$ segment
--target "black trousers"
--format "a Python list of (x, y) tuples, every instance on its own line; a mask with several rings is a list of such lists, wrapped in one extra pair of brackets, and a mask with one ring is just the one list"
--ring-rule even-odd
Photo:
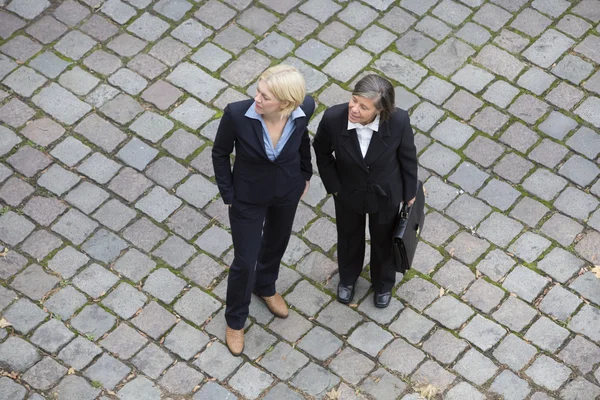
[(246, 203), (235, 200), (229, 210), (229, 214), (234, 250), (234, 259), (229, 271), (226, 304), (225, 318), (229, 327), (237, 330), (243, 328), (249, 313), (249, 308), (252, 292), (259, 296), (272, 296), (276, 293), (275, 285), (279, 272), (280, 263), (288, 244), (297, 207), (305, 186), (302, 185), (280, 198), (275, 198), (268, 204), (259, 205)]
[[(366, 214), (357, 212), (346, 206), (336, 197), (334, 202), (336, 213), (336, 224), (338, 235), (338, 244), (337, 251), (340, 280), (343, 285), (351, 285), (355, 283), (363, 268), (365, 252), (365, 238)], [(370, 268), (371, 283), (376, 292), (383, 293), (391, 291), (395, 283), (396, 273), (393, 267), (393, 256), (392, 237), (398, 215), (394, 212), (390, 219), (381, 224), (378, 213), (369, 214), (369, 226), (371, 245)]]

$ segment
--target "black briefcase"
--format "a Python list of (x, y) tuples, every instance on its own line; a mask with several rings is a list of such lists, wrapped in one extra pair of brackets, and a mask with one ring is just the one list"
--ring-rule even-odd
[(419, 238), (423, 228), (424, 220), (424, 211), (425, 199), (422, 182), (418, 180), (418, 185), (416, 199), (411, 207), (407, 207), (407, 205), (403, 204), (399, 214), (398, 221), (393, 234), (393, 248), (395, 260), (394, 267), (397, 272), (404, 273), (410, 268), (415, 254)]

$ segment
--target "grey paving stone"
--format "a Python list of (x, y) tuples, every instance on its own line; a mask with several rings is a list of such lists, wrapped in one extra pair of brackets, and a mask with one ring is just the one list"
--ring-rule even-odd
[(440, 41), (447, 37), (451, 32), (451, 28), (447, 26), (444, 22), (430, 16), (426, 16), (420, 21), (415, 25), (415, 29), (420, 31), (433, 38)]
[[(515, 153), (508, 153), (492, 168), (494, 172), (503, 178), (508, 180), (516, 184), (520, 183), (522, 180), (534, 166), (534, 164)], [(540, 217), (537, 217), (536, 214), (518, 215), (520, 214), (513, 215), (511, 211), (511, 215), (525, 222), (527, 222), (520, 218), (526, 217), (525, 218), (537, 219), (533, 225), (538, 221)], [(533, 201), (535, 201), (528, 198), (524, 198)]]
[(133, 400), (137, 398), (142, 397), (149, 400), (157, 400), (161, 398), (161, 392), (154, 382), (151, 381), (144, 377), (138, 377), (124, 385), (118, 392), (119, 398), (125, 400)]
[(510, 399), (521, 400), (525, 398), (530, 393), (531, 389), (527, 382), (511, 372), (505, 370), (496, 377), (489, 390), (500, 395)]
[(143, 307), (147, 299), (145, 295), (127, 283), (121, 283), (120, 285), (107, 296), (106, 296), (102, 302), (104, 305), (113, 311), (123, 319), (129, 319), (139, 310)]
[(567, 37), (561, 33), (552, 29), (549, 29), (540, 36), (537, 41), (522, 54), (532, 62), (543, 68), (547, 68), (551, 66), (566, 50), (572, 46), (573, 40)]
[(584, 221), (589, 216), (590, 212), (596, 209), (599, 203), (594, 196), (569, 186), (554, 202), (554, 206), (560, 211), (564, 212), (570, 216)]
[(509, 249), (509, 251), (529, 263), (534, 262), (551, 244), (551, 242), (544, 238), (532, 232), (526, 232), (513, 243)]
[(168, 366), (172, 364), (173, 360), (170, 355), (155, 344), (151, 342), (151, 343), (137, 354), (132, 360), (133, 365), (149, 377), (156, 380)]
[(551, 20), (538, 12), (530, 8), (526, 8), (518, 14), (516, 18), (512, 22), (510, 26), (532, 37), (536, 37), (541, 33), (551, 24), (552, 20)]
[(117, 156), (120, 160), (140, 171), (144, 170), (149, 163), (158, 155), (158, 151), (137, 138), (133, 138), (125, 145), (121, 148), (117, 154)]
[(129, 96), (125, 94), (119, 94), (118, 96), (104, 104), (100, 109), (102, 113), (114, 121), (122, 125), (127, 123), (134, 119), (137, 115), (143, 111), (143, 110), (139, 103)]
[(512, 267), (515, 263), (511, 258), (502, 251), (498, 249), (495, 249), (488, 253), (484, 259), (478, 263), (477, 270), (482, 272), (494, 281), (498, 282)]
[(467, 348), (467, 343), (464, 341), (457, 338), (447, 331), (440, 329), (433, 333), (423, 344), (423, 350), (432, 355), (435, 359), (444, 364), (452, 363), (458, 356), (461, 353)]
[(221, 303), (197, 288), (193, 288), (177, 301), (174, 308), (178, 313), (197, 325), (201, 325), (213, 314), (221, 308)]
[[(565, 156), (569, 152), (566, 148), (548, 139), (545, 139), (530, 152), (528, 157), (532, 160), (544, 165), (549, 168), (554, 168)], [(540, 129), (549, 131), (552, 130), (552, 133), (558, 136), (562, 135), (566, 135), (568, 131), (559, 133), (561, 123), (554, 118), (550, 119), (549, 117), (544, 123), (540, 124)], [(552, 126), (552, 129), (547, 127)]]
[(0, 390), (7, 399), (13, 399), (20, 400), (24, 399), (25, 395), (27, 394), (27, 390), (22, 386), (7, 377), (2, 377), (0, 380)]
[(539, 168), (525, 180), (522, 186), (526, 190), (544, 200), (549, 201), (553, 199), (564, 187), (568, 183), (564, 179), (545, 169)]
[(133, 202), (149, 188), (152, 186), (152, 182), (143, 175), (128, 167), (122, 169), (118, 175), (110, 182), (108, 188), (129, 202)]
[(556, 324), (546, 317), (541, 317), (530, 327), (525, 336), (525, 339), (529, 340), (543, 349), (553, 353), (562, 345), (569, 335), (567, 330)]
[(162, 74), (167, 68), (165, 65), (156, 59), (144, 53), (136, 55), (132, 60), (127, 63), (127, 67), (137, 72), (145, 77), (149, 79), (153, 79)]
[(109, 83), (122, 89), (126, 92), (132, 95), (136, 95), (140, 93), (147, 85), (147, 81), (142, 77), (130, 70), (125, 68), (121, 68), (112, 75), (111, 75), (109, 79)]
[(549, 283), (547, 279), (528, 268), (520, 266), (517, 266), (507, 277), (503, 284), (504, 287), (509, 291), (516, 294), (528, 302), (532, 302), (544, 289)]
[(313, 328), (310, 332), (303, 337), (298, 344), (298, 347), (317, 359), (321, 361), (324, 361), (336, 353), (342, 346), (344, 343), (328, 331), (318, 326)]
[(581, 396), (587, 396), (590, 398), (600, 395), (600, 388), (581, 377), (579, 377), (569, 383), (560, 393), (561, 397), (566, 398)]
[[(290, 383), (309, 395), (318, 397), (324, 395), (339, 383), (340, 379), (315, 363), (311, 363), (298, 373)], [(292, 391), (283, 385), (278, 385), (273, 389), (269, 393), (264, 399), (275, 399), (278, 394), (282, 398), (287, 398), (297, 400), (301, 398), (297, 393)]]
[(101, 383), (104, 388), (111, 390), (122, 380), (128, 375), (131, 370), (132, 369), (118, 360), (104, 353), (95, 363), (88, 367), (85, 373), (86, 376), (93, 381), (97, 381)]
[(468, 383), (464, 382), (460, 382), (452, 388), (447, 392), (446, 397), (449, 400), (467, 399), (480, 400), (484, 399), (484, 395)]
[(78, 208), (85, 213), (88, 214), (92, 213), (97, 207), (109, 197), (109, 194), (97, 186), (86, 181), (84, 181), (74, 189), (69, 192), (65, 199), (68, 203)]
[(11, 303), (18, 298), (16, 293), (11, 290), (3, 288), (0, 288), (0, 310), (1, 310), (7, 307)]
[(432, 14), (436, 16), (453, 26), (457, 26), (461, 24), (471, 13), (470, 9), (457, 3), (449, 1), (442, 1), (439, 5), (432, 10)]
[(539, 96), (549, 88), (556, 78), (540, 69), (535, 67), (532, 67), (520, 76), (517, 82), (520, 86), (530, 91)]
[(100, 84), (96, 89), (85, 98), (85, 101), (89, 104), (97, 108), (102, 107), (106, 102), (111, 100), (121, 92), (117, 89), (105, 84)]
[(27, 106), (26, 104), (15, 98), (13, 98), (0, 108), (0, 121), (2, 121), (14, 128), (18, 128), (33, 118), (35, 114), (34, 110)]
[[(167, 225), (177, 233), (186, 239), (190, 240), (199, 232), (205, 228), (210, 223), (208, 219), (188, 206), (185, 206), (179, 210), (168, 220)], [(231, 240), (229, 240), (228, 248), (231, 244)], [(206, 285), (211, 282), (205, 282)], [(207, 269), (208, 265), (206, 265)]]
[(579, 369), (584, 374), (589, 372), (592, 370), (592, 366), (596, 364), (600, 359), (600, 348), (596, 345), (581, 336), (577, 335), (562, 349), (558, 355), (559, 358), (566, 363)]
[(489, 203), (491, 205), (504, 211), (511, 207), (514, 202), (522, 195), (510, 185), (502, 181), (493, 178), (479, 193), (478, 196)]
[(143, 287), (144, 290), (165, 303), (171, 303), (186, 285), (186, 282), (182, 279), (178, 277), (165, 268), (161, 268), (153, 272), (146, 280)]
[(471, 22), (467, 22), (456, 34), (456, 36), (476, 46), (481, 46), (487, 42), (491, 37), (490, 33), (484, 28), (478, 25)]
[(306, 315), (313, 316), (330, 300), (330, 296), (320, 291), (306, 281), (301, 281), (294, 289), (293, 291), (286, 296), (286, 299), (289, 304), (293, 306)]
[(28, 237), (22, 245), (21, 248), (24, 252), (32, 256), (36, 260), (42, 260), (50, 253), (61, 246), (63, 242), (56, 236), (44, 230), (39, 230)]
[(24, 181), (16, 177), (11, 177), (5, 183), (0, 190), (0, 198), (6, 202), (6, 204), (16, 207), (27, 197), (33, 193), (34, 189), (33, 187)]
[(0, 79), (2, 79), (12, 71), (16, 68), (17, 68), (18, 64), (13, 61), (8, 57), (3, 55), (0, 55)]
[(574, 15), (568, 14), (559, 20), (556, 26), (557, 29), (575, 38), (579, 38), (590, 29), (591, 25), (584, 20)]
[[(167, 237), (167, 233), (163, 230), (155, 225), (146, 218), (142, 218), (124, 230), (124, 238), (130, 241), (144, 250), (149, 251), (159, 242)], [(138, 281), (132, 277), (134, 276), (128, 276), (132, 279)], [(152, 269), (149, 265), (146, 269)]]
[(26, 126), (21, 132), (24, 136), (41, 146), (46, 147), (61, 137), (65, 132), (64, 128), (49, 118), (45, 117), (33, 121)]
[(349, 344), (357, 348), (374, 357), (376, 357), (383, 347), (393, 339), (392, 335), (381, 328), (376, 324), (372, 322), (368, 322), (355, 329), (348, 339)]
[(474, 312), (469, 307), (457, 300), (452, 296), (446, 295), (434, 302), (425, 312), (425, 314), (439, 322), (444, 326), (450, 329), (458, 329)]
[(26, 25), (25, 22), (16, 16), (5, 12), (1, 12), (0, 16), (2, 19), (2, 30), (0, 30), (0, 36), (2, 39), (6, 39), (10, 37), (16, 30), (20, 29)]
[(347, 347), (333, 359), (330, 365), (331, 370), (347, 381), (353, 384), (357, 384), (361, 380), (372, 370), (375, 364), (364, 356)]
[(380, 362), (392, 370), (404, 375), (408, 375), (412, 373), (419, 364), (425, 358), (425, 354), (420, 350), (401, 339), (395, 339), (382, 353), (380, 357)]
[(91, 400), (97, 397), (101, 390), (93, 387), (84, 379), (75, 375), (68, 375), (62, 379), (58, 386), (56, 386), (55, 390), (58, 400), (65, 400), (75, 398), (79, 398), (83, 400)]
[(468, 340), (483, 351), (487, 351), (496, 345), (507, 333), (504, 328), (492, 321), (478, 314), (460, 331), (460, 336)]
[(256, 399), (272, 384), (273, 380), (268, 374), (246, 362), (229, 381), (229, 385), (244, 396), (250, 399)]
[(362, 389), (367, 393), (379, 399), (392, 399), (397, 398), (400, 394), (404, 392), (407, 387), (405, 383), (382, 368), (369, 375), (371, 376), (363, 382)]
[(6, 154), (11, 151), (11, 149), (23, 140), (17, 136), (13, 131), (3, 126), (0, 129), (0, 139), (2, 139), (0, 143), (2, 143), (0, 149), (0, 155), (4, 156)]
[(135, 133), (152, 142), (155, 143), (159, 140), (173, 128), (174, 124), (169, 120), (156, 113), (147, 111), (138, 118), (130, 127)]
[(159, 80), (146, 89), (142, 94), (141, 98), (153, 104), (158, 108), (163, 111), (167, 109), (177, 101), (184, 93), (172, 85), (162, 80)]
[[(439, 269), (433, 277), (435, 281), (436, 281), (450, 291), (457, 293), (463, 292), (468, 285), (475, 279), (475, 275), (468, 268), (458, 261), (451, 259)], [(453, 242), (448, 247), (452, 246)]]
[(458, 230), (458, 225), (444, 217), (440, 214), (436, 212), (428, 214), (429, 223), (424, 228), (421, 234), (424, 239), (436, 245), (441, 245)]
[(97, 264), (93, 264), (74, 277), (73, 284), (78, 288), (93, 298), (101, 297), (107, 291), (118, 281), (118, 277), (113, 274), (104, 268)]
[(321, 311), (317, 320), (319, 322), (341, 335), (345, 335), (354, 327), (359, 323), (363, 321), (363, 318), (359, 314), (348, 307), (335, 302), (331, 302), (326, 308)]
[[(359, 30), (363, 30), (377, 17), (377, 13), (372, 9), (358, 3), (350, 3), (347, 7), (338, 14), (338, 18), (345, 22), (349, 25)], [(318, 19), (316, 15), (314, 17)]]
[(598, 329), (597, 322), (600, 314), (596, 309), (591, 306), (586, 304), (580, 310), (570, 321), (567, 327), (572, 330), (588, 337), (594, 341), (598, 341), (600, 337), (600, 332)]
[(545, 295), (540, 305), (540, 310), (552, 317), (557, 318), (565, 322), (581, 303), (581, 301), (577, 296), (565, 289), (559, 286), (555, 286)]
[[(24, 298), (20, 298), (4, 311), (3, 315), (6, 319), (19, 333), (26, 334), (34, 328), (47, 317), (47, 312), (42, 310), (36, 305), (30, 301)], [(13, 287), (18, 290), (22, 290), (22, 288)], [(32, 282), (32, 284), (36, 284), (38, 282)]]
[(80, 29), (84, 32), (98, 40), (102, 42), (107, 40), (113, 36), (118, 33), (118, 28), (103, 17), (97, 14), (94, 14), (82, 25)]
[(183, 123), (189, 127), (195, 130), (210, 119), (211, 119), (215, 112), (192, 98), (189, 98), (170, 113), (171, 117)]
[(504, 81), (497, 81), (490, 85), (483, 96), (484, 99), (493, 103), (501, 108), (506, 108), (511, 102), (515, 96), (519, 94), (519, 90), (513, 86), (509, 84)]
[(585, 120), (589, 122), (596, 127), (600, 127), (600, 120), (595, 112), (600, 104), (600, 98), (594, 97), (590, 97), (584, 101), (575, 111), (576, 115), (577, 114)]
[(470, 64), (467, 64), (453, 75), (451, 79), (454, 82), (464, 87), (468, 90), (474, 93), (478, 93), (490, 82), (494, 79), (493, 75), (486, 71)]
[(142, 310), (143, 311), (132, 320), (133, 325), (147, 334), (155, 340), (161, 336), (176, 323), (176, 318), (170, 313), (153, 300)]
[(489, 283), (484, 279), (480, 278), (474, 282), (466, 293), (464, 299), (476, 308), (486, 313), (489, 313), (498, 306), (498, 305), (505, 296), (505, 292), (496, 286)]
[(213, 342), (210, 346), (206, 348), (194, 362), (193, 364), (209, 375), (221, 381), (223, 381), (232, 374), (235, 369), (244, 361), (238, 357), (232, 356), (226, 346), (225, 346), (219, 342)]
[(579, 233), (583, 230), (583, 226), (572, 219), (561, 214), (555, 213), (550, 219), (546, 221), (542, 227), (542, 232), (548, 236), (554, 239), (564, 246), (569, 246), (575, 239)]
[(583, 86), (587, 89), (596, 93), (600, 93), (600, 73), (596, 72), (591, 78), (589, 78)]
[(51, 260), (48, 261), (48, 267), (59, 274), (64, 278), (68, 279), (75, 275), (78, 269), (89, 261), (88, 257), (74, 249), (73, 247), (68, 246), (56, 253)]
[(401, 302), (400, 302), (394, 298), (392, 298), (388, 307), (383, 311), (375, 306), (371, 299), (366, 299), (361, 303), (359, 307), (359, 311), (363, 313), (370, 319), (380, 324), (387, 325), (393, 320), (400, 310), (404, 308)]
[(146, 12), (128, 26), (127, 30), (133, 33), (144, 40), (151, 42), (155, 41), (169, 28), (169, 24), (161, 19)]
[(19, 68), (7, 76), (3, 81), (4, 84), (18, 94), (25, 97), (30, 97), (37, 89), (45, 84), (46, 78), (40, 75), (30, 68), (24, 66)]
[(290, 378), (310, 360), (301, 353), (295, 350), (289, 345), (286, 343), (281, 342), (275, 346), (273, 350), (265, 355), (259, 362), (259, 364), (279, 378), (286, 380)]
[[(385, 75), (397, 81), (411, 89), (417, 86), (422, 79), (427, 74), (426, 70), (417, 64), (393, 52), (385, 52), (379, 59), (374, 62), (374, 66)], [(345, 61), (338, 57), (337, 56), (334, 60), (339, 60), (343, 62)], [(328, 66), (332, 65), (333, 59), (328, 65)], [(350, 53), (345, 54), (350, 55)]]
[(184, 0), (161, 0), (153, 6), (154, 10), (164, 16), (174, 21), (180, 20), (192, 7), (190, 3)]
[(33, 345), (18, 337), (14, 336), (10, 336), (7, 340), (0, 344), (0, 365), (10, 371), (24, 372), (39, 361), (41, 357), (37, 349)]
[(501, 363), (506, 365), (514, 371), (519, 372), (524, 366), (528, 364), (533, 357), (537, 354), (536, 348), (512, 333), (509, 333), (496, 348), (493, 353), (494, 357)]
[[(346, 83), (371, 61), (371, 57), (366, 53), (354, 46), (349, 46), (341, 53), (328, 62), (323, 69), (323, 71), (335, 79)], [(386, 57), (391, 53), (386, 53), (375, 63), (381, 68), (386, 65)]]
[(269, 329), (289, 342), (295, 342), (313, 327), (313, 324), (293, 310), (290, 310), (288, 318), (284, 319), (274, 319), (269, 325)]
[(4, 279), (8, 279), (22, 269), (28, 262), (28, 260), (17, 252), (16, 251), (12, 251), (0, 259), (0, 278)]
[(521, 331), (526, 325), (527, 327), (536, 314), (536, 311), (520, 300), (512, 296), (511, 295), (493, 315), (494, 318), (499, 322), (507, 326), (517, 332)]
[(68, 30), (66, 26), (49, 15), (45, 15), (40, 19), (26, 28), (26, 32), (42, 43), (44, 44), (48, 44), (54, 41)]
[(597, 304), (600, 304), (600, 298), (597, 292), (598, 286), (598, 282), (593, 279), (595, 276), (592, 272), (587, 272), (577, 278), (571, 283), (569, 287), (573, 289), (579, 293), (584, 297), (588, 299)]
[(65, 124), (72, 125), (92, 109), (88, 104), (82, 102), (72, 94), (55, 83), (51, 83), (50, 85), (42, 89), (42, 91), (36, 95), (32, 99), (35, 104), (54, 117)]
[(25, 218), (12, 211), (8, 211), (0, 216), (0, 241), (12, 246), (15, 246), (26, 238), (34, 229), (34, 225)]
[(209, 337), (203, 332), (183, 322), (179, 322), (166, 338), (164, 343), (166, 347), (181, 357), (186, 360), (190, 359), (209, 343)]
[(579, 185), (584, 187), (589, 185), (596, 177), (600, 173), (600, 169), (591, 162), (578, 155), (573, 155), (562, 165), (558, 171), (562, 175), (570, 179)]
[(481, 224), (477, 230), (477, 233), (499, 246), (505, 247), (522, 229), (524, 227), (519, 223), (501, 214), (495, 212), (483, 222)]
[(455, 372), (456, 371), (464, 377), (477, 385), (483, 385), (498, 371), (498, 367), (488, 358), (476, 350), (471, 348), (457, 363), (454, 367)]
[(556, 75), (578, 85), (594, 71), (592, 65), (578, 57), (567, 54), (557, 65), (553, 67), (552, 72)]
[(557, 362), (545, 355), (540, 355), (530, 367), (525, 372), (535, 383), (553, 391), (558, 389), (568, 378), (572, 371), (567, 367)]
[(479, 10), (473, 17), (473, 20), (487, 27), (495, 32), (499, 30), (512, 18), (511, 14), (500, 8), (494, 5), (490, 4), (484, 4)]
[(412, 380), (417, 381), (425, 381), (441, 390), (447, 389), (455, 380), (455, 375), (447, 371), (434, 361), (428, 360), (420, 366), (418, 370), (412, 375)]
[(121, 202), (115, 199), (112, 199), (107, 202), (99, 209), (94, 213), (93, 217), (106, 226), (116, 231), (120, 230), (128, 224), (136, 215), (135, 211), (122, 204)]
[(448, 180), (459, 185), (462, 189), (471, 194), (478, 190), (489, 177), (489, 175), (477, 167), (470, 163), (465, 161), (460, 164), (453, 174), (449, 176)]
[(28, 145), (25, 145), (5, 160), (16, 170), (28, 177), (32, 177), (50, 165), (52, 161), (46, 154)]
[(500, 138), (500, 141), (507, 144), (523, 154), (533, 145), (539, 140), (539, 136), (520, 122), (515, 122), (506, 130)]
[(549, 102), (561, 108), (568, 110), (572, 109), (583, 97), (583, 92), (577, 88), (570, 85), (562, 81), (558, 86), (551, 91), (546, 97)]
[(68, 369), (58, 363), (50, 357), (45, 357), (38, 363), (27, 371), (22, 377), (22, 379), (35, 389), (42, 390), (47, 390), (54, 386), (67, 372)]
[(561, 283), (564, 283), (577, 273), (584, 264), (582, 260), (579, 259), (570, 253), (560, 248), (554, 248), (551, 252), (544, 257), (537, 265), (539, 269), (545, 272)]
[(510, 217), (511, 216), (523, 222), (532, 227), (535, 227), (542, 218), (548, 213), (549, 209), (545, 206), (537, 201), (527, 197), (525, 197), (517, 203), (510, 213)]
[(396, 35), (395, 35), (388, 31), (377, 26), (373, 25), (364, 31), (360, 38), (356, 42), (357, 44), (370, 51), (376, 54), (380, 53), (384, 50), (389, 47), (392, 42), (397, 39)]
[(71, 319), (71, 325), (78, 331), (90, 339), (94, 340), (99, 338), (112, 328), (116, 322), (116, 318), (95, 304), (86, 306), (76, 317)]
[(39, 43), (33, 41), (26, 36), (22, 35), (18, 35), (13, 38), (5, 43), (0, 47), (0, 51), (5, 54), (13, 58), (18, 61), (24, 63), (43, 48)]
[[(322, 41), (332, 46), (339, 48), (343, 48), (356, 34), (356, 32), (347, 26), (337, 21), (333, 21), (325, 25), (324, 29), (320, 31), (317, 37)], [(279, 51), (281, 52), (285, 51), (286, 53), (290, 51), (294, 48), (294, 43), (280, 36), (275, 33), (271, 33), (267, 38), (259, 43), (258, 48), (264, 43), (265, 48), (269, 42), (264, 41), (266, 40), (276, 40), (273, 46), (269, 46), (272, 47), (279, 48), (280, 50), (269, 49), (269, 54), (278, 58), (278, 54), (272, 54), (271, 52)], [(381, 21), (384, 25), (385, 16)], [(278, 35), (276, 36), (270, 36), (272, 35)]]
[(176, 236), (171, 236), (153, 252), (153, 255), (160, 258), (170, 265), (175, 268), (179, 268), (186, 263), (188, 259), (192, 257), (196, 252), (193, 246), (190, 245), (180, 238)]
[(435, 249), (428, 245), (423, 242), (419, 242), (416, 249), (415, 256), (413, 260), (412, 268), (422, 273), (426, 274), (430, 274), (435, 268), (439, 263), (439, 262), (443, 260), (443, 256)]
[(576, 151), (577, 151), (591, 159), (594, 159), (600, 152), (600, 135), (597, 134), (592, 130), (586, 127), (580, 127), (567, 141), (567, 145)]
[(422, 34), (413, 30), (410, 30), (403, 35), (396, 43), (396, 48), (403, 54), (415, 60), (420, 60), (426, 56), (435, 47), (436, 43)]
[(420, 164), (426, 168), (430, 168), (441, 175), (446, 175), (460, 162), (460, 158), (456, 153), (437, 143), (433, 143), (420, 157)]
[(122, 323), (105, 338), (100, 343), (103, 347), (120, 359), (126, 360), (130, 358), (147, 343), (147, 339), (136, 331), (127, 325)]

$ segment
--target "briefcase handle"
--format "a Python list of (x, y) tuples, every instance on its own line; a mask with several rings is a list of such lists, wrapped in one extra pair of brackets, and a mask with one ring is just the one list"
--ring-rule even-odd
[(404, 201), (399, 214), (400, 218), (400, 219), (404, 220), (408, 218), (408, 212), (409, 206), (408, 208), (406, 201), (405, 203)]

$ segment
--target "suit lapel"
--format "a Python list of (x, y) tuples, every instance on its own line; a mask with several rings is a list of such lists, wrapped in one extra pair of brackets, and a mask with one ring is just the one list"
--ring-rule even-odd
[(342, 140), (342, 146), (350, 155), (361, 168), (368, 172), (368, 168), (366, 163), (362, 156), (358, 139), (357, 134), (355, 129), (347, 130), (347, 121), (346, 119), (345, 124), (342, 128), (341, 136)]
[(264, 140), (262, 125), (260, 121), (256, 119), (252, 118), (248, 118), (251, 122), (255, 135), (257, 139), (257, 146), (260, 152), (264, 157), (268, 159), (268, 158), (265, 147)]
[(373, 132), (373, 134), (367, 152), (365, 156), (364, 161), (368, 167), (370, 165), (382, 155), (388, 147), (386, 140), (391, 136), (389, 132), (389, 125), (386, 121), (380, 125), (378, 132)]

